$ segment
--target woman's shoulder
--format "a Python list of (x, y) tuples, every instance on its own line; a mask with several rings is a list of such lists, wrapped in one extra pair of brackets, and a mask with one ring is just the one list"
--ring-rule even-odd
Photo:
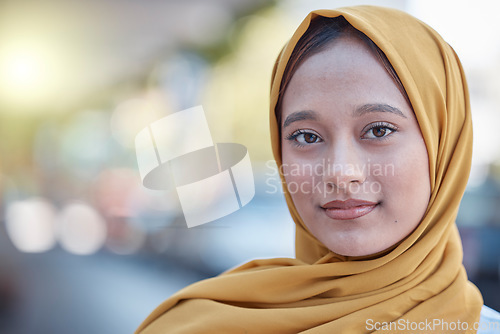
[(500, 313), (484, 305), (481, 311), (478, 332), (478, 334), (500, 334)]

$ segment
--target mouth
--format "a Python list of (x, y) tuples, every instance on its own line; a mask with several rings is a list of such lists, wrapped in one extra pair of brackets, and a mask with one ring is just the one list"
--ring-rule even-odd
[(359, 218), (368, 214), (374, 210), (378, 205), (380, 203), (354, 199), (349, 199), (345, 201), (336, 200), (329, 202), (321, 206), (321, 207), (325, 212), (328, 217), (335, 220), (351, 220)]

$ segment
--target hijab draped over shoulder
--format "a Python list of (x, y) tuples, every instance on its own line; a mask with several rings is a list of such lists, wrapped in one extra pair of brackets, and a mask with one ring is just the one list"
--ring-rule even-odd
[[(137, 332), (143, 334), (179, 333), (363, 333), (376, 331), (373, 326), (374, 322), (404, 324), (438, 321), (462, 323), (459, 332), (474, 333), (474, 323), (478, 321), (483, 301), (480, 292), (467, 278), (462, 262), (462, 247), (455, 221), (459, 205), (467, 183), (472, 156), (472, 129), (468, 90), (461, 64), (453, 49), (431, 28), (408, 14), (392, 9), (368, 6), (361, 6), (330, 10), (319, 10), (311, 12), (300, 25), (279, 56), (272, 74), (270, 112), (272, 146), (277, 165), (281, 166), (281, 145), (275, 109), (283, 73), (294, 47), (314, 18), (343, 16), (352, 26), (367, 35), (385, 54), (397, 73), (408, 95), (420, 127), (428, 152), (430, 168), (431, 196), (426, 213), (418, 227), (406, 238), (391, 249), (376, 256), (351, 258), (332, 253), (308, 231), (292, 202), (290, 195), (284, 187), (287, 204), (296, 225), (296, 259), (282, 258), (252, 261), (217, 277), (198, 282), (178, 292), (164, 302), (142, 323)], [(392, 331), (379, 332), (405, 332), (403, 327), (391, 327)]]

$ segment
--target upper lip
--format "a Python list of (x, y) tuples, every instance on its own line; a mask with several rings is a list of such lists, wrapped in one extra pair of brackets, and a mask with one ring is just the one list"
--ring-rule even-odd
[(344, 201), (340, 200), (335, 200), (322, 205), (322, 208), (327, 209), (346, 209), (361, 206), (373, 206), (378, 204), (379, 203), (364, 200), (356, 199), (348, 199)]

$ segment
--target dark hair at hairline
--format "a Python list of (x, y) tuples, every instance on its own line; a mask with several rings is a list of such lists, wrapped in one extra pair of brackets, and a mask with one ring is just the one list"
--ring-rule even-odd
[(343, 16), (333, 18), (319, 17), (312, 20), (308, 29), (301, 37), (293, 50), (282, 77), (279, 94), (275, 110), (276, 117), (278, 124), (278, 128), (281, 129), (281, 117), (283, 96), (292, 77), (300, 65), (308, 58), (324, 50), (335, 40), (345, 36), (352, 36), (361, 39), (377, 57), (394, 81), (402, 94), (411, 107), (409, 98), (400, 79), (392, 65), (384, 53), (370, 38), (360, 31), (354, 28)]

